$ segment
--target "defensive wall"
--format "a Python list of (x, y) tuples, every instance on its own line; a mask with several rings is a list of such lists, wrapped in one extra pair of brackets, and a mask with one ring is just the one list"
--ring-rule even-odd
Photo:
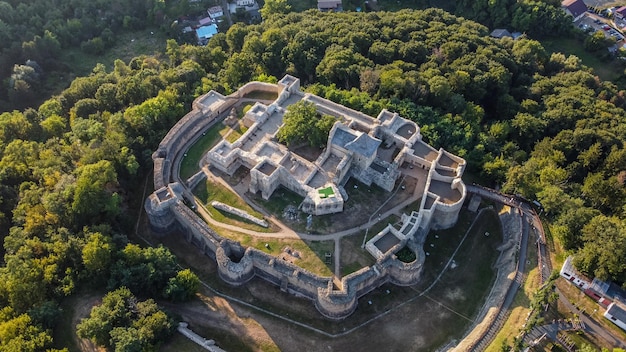
[[(240, 243), (221, 237), (187, 205), (192, 197), (189, 189), (172, 174), (176, 160), (220, 116), (251, 92), (262, 91), (279, 94), (277, 100), (268, 106), (256, 103), (249, 111), (254, 117), (251, 125), (264, 123), (277, 111), (282, 114), (280, 103), (292, 98), (294, 92), (298, 99), (304, 96), (299, 89), (299, 79), (286, 75), (277, 85), (255, 82), (250, 82), (228, 97), (212, 91), (195, 100), (192, 111), (183, 117), (165, 137), (153, 155), (155, 190), (145, 201), (145, 209), (152, 227), (159, 232), (166, 233), (176, 230), (205, 254), (216, 261), (219, 275), (225, 282), (236, 286), (243, 285), (255, 276), (262, 278), (293, 294), (311, 299), (322, 315), (331, 319), (343, 319), (356, 310), (358, 298), (387, 282), (403, 286), (416, 284), (419, 280), (425, 258), (423, 247), (424, 239), (430, 228), (446, 228), (454, 225), (466, 195), (466, 190), (461, 178), (466, 161), (441, 149), (437, 151), (422, 141), (418, 126), (412, 122), (408, 123), (396, 114), (383, 110), (373, 126), (371, 117), (328, 101), (324, 105), (328, 112), (341, 113), (354, 118), (349, 123), (360, 129), (353, 133), (356, 137), (391, 146), (401, 143), (403, 151), (387, 164), (397, 166), (404, 162), (428, 170), (428, 178), (419, 211), (402, 217), (403, 224), (399, 230), (390, 225), (367, 244), (369, 249), (374, 246), (376, 263), (344, 277), (337, 283), (330, 277), (321, 277), (293, 264), (251, 247), (245, 248)], [(316, 177), (314, 173), (302, 174), (293, 171), (300, 166), (298, 156), (286, 154), (275, 160), (268, 158), (251, 169), (251, 177), (258, 177), (255, 186), (251, 185), (251, 191), (261, 190), (266, 195), (275, 184), (280, 173), (288, 173), (283, 178), (293, 178), (293, 189), (307, 184)], [(252, 127), (233, 144), (222, 142), (213, 149), (212, 161), (217, 161), (213, 166), (228, 172), (237, 168), (239, 164), (253, 161), (255, 155), (245, 148), (232, 148), (236, 145), (244, 147), (245, 140), (253, 140), (256, 129)], [(334, 179), (347, 177), (348, 172), (341, 165), (349, 164), (354, 155), (335, 148), (327, 148), (316, 171), (320, 172), (327, 159), (335, 158), (337, 172), (328, 172)], [(399, 260), (395, 254), (405, 246), (417, 256), (413, 262), (406, 263)], [(322, 212), (338, 205), (331, 200), (343, 199), (345, 191), (335, 186), (330, 203), (318, 203), (324, 205)], [(384, 248), (377, 247), (377, 240), (384, 239), (389, 245)], [(279, 147), (273, 145), (265, 152), (273, 155)], [(306, 95), (317, 102), (322, 98)], [(387, 165), (377, 159), (378, 165)], [(268, 147), (262, 144), (254, 148)]]

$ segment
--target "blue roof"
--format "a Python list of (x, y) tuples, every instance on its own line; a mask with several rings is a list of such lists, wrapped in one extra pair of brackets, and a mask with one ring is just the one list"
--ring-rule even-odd
[(218, 33), (218, 29), (216, 24), (211, 24), (211, 25), (199, 27), (196, 31), (196, 33), (199, 39), (204, 38), (208, 39)]

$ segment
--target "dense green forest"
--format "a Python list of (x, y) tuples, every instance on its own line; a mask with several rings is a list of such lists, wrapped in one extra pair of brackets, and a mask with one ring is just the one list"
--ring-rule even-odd
[[(384, 107), (417, 122), (429, 143), (455, 152), (468, 160), (468, 173), (484, 185), (501, 185), (505, 191), (541, 201), (553, 225), (553, 232), (566, 248), (576, 254), (576, 263), (587, 273), (626, 283), (626, 93), (610, 82), (602, 82), (574, 56), (547, 53), (539, 41), (527, 38), (498, 40), (489, 37), (489, 27), (439, 10), (356, 13), (321, 13), (317, 11), (284, 14), (286, 8), (277, 6), (280, 10), (264, 14), (266, 19), (259, 25), (236, 24), (211, 39), (207, 46), (182, 45), (169, 39), (161, 57), (137, 57), (128, 62), (116, 61), (112, 67), (97, 65), (89, 76), (76, 78), (68, 88), (37, 107), (0, 114), (0, 230), (4, 239), (4, 259), (0, 274), (0, 351), (36, 351), (48, 348), (63, 348), (67, 341), (52, 341), (61, 301), (83, 289), (105, 289), (110, 292), (79, 329), (79, 334), (116, 350), (149, 349), (158, 344), (172, 325), (149, 298), (164, 298), (176, 301), (187, 300), (197, 287), (197, 279), (191, 272), (177, 269), (174, 257), (164, 248), (142, 248), (128, 241), (141, 200), (137, 191), (152, 168), (150, 156), (166, 132), (189, 109), (193, 99), (211, 88), (227, 94), (252, 79), (271, 80), (289, 73), (301, 78), (308, 91), (375, 116)], [(51, 1), (63, 16), (90, 8), (101, 19), (111, 10), (126, 14), (119, 26), (156, 21), (155, 7), (162, 2), (139, 1), (131, 11), (144, 11), (134, 16), (124, 6), (135, 2), (95, 2), (87, 8), (70, 1)], [(542, 2), (554, 19), (528, 16), (528, 23), (542, 23), (548, 30), (567, 32), (555, 5)], [(0, 2), (7, 9), (0, 12), (0, 33), (23, 34), (26, 41), (34, 33), (4, 25), (6, 13), (16, 13), (22, 2)], [(489, 21), (512, 21), (526, 13), (523, 4), (507, 7), (506, 17), (489, 16)], [(35, 41), (58, 48), (68, 45), (58, 30)], [(77, 39), (71, 33), (67, 38), (80, 45), (107, 30), (105, 23), (91, 34)], [(16, 40), (1, 52), (6, 63), (7, 54), (22, 55), (23, 45)], [(138, 304), (132, 315), (125, 311), (111, 312), (123, 302)], [(459, 6), (476, 8), (489, 2), (460, 2)], [(136, 328), (148, 319), (153, 323), (151, 332)], [(37, 62), (47, 71), (46, 57)], [(38, 17), (51, 12), (41, 9)]]
[(11, 0), (1, 0), (0, 5), (0, 73), (0, 105), (18, 108), (30, 107), (35, 101), (41, 101), (40, 96), (54, 90), (74, 74), (73, 60), (78, 60), (80, 55), (66, 55), (69, 50), (78, 49), (83, 55), (100, 55), (115, 44), (120, 33), (151, 27), (160, 28), (167, 33), (173, 35), (172, 21), (183, 15), (203, 13), (208, 7), (217, 3), (213, 0), (189, 1), (141, 0), (97, 0), (93, 1), (71, 0), (39, 0), (33, 1)]

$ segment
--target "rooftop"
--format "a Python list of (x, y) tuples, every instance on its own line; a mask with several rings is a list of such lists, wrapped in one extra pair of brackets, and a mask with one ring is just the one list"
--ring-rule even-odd
[(622, 322), (626, 322), (626, 307), (622, 306), (621, 304), (613, 303), (608, 308), (606, 312)]
[(400, 239), (399, 239), (393, 234), (394, 233), (388, 232), (387, 233), (373, 244), (384, 254), (386, 253), (392, 248), (399, 243), (400, 243)]
[(210, 24), (212, 25), (203, 26), (196, 29), (196, 33), (199, 39), (208, 39), (218, 33), (218, 29), (216, 24)]
[(442, 181), (432, 180), (430, 186), (430, 191), (436, 195), (440, 196), (440, 201), (446, 204), (453, 204), (459, 201), (462, 197), (461, 193), (457, 190), (451, 188), (451, 184)]

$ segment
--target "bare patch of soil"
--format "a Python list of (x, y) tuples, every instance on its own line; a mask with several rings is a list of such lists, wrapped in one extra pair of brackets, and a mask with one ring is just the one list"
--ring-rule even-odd
[(87, 318), (94, 306), (101, 303), (102, 296), (94, 294), (89, 294), (76, 297), (72, 306), (73, 312), (71, 322), (72, 336), (77, 347), (83, 352), (106, 352), (105, 348), (97, 346), (91, 341), (88, 339), (79, 338), (76, 333), (76, 326), (80, 323), (83, 318)]
[(295, 147), (297, 148), (290, 148), (291, 151), (297, 155), (302, 157), (310, 162), (314, 162), (315, 161), (319, 158), (323, 151), (323, 149), (318, 147), (312, 147), (308, 145), (304, 144), (306, 145)]

